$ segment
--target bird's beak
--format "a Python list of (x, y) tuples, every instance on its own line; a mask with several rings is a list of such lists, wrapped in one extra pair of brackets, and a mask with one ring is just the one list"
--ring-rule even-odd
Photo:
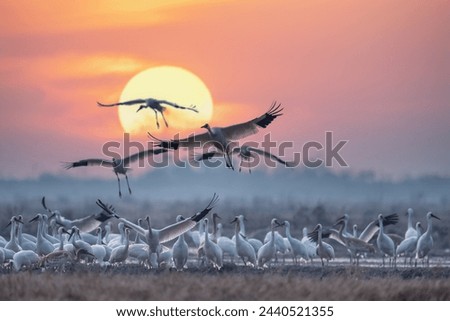
[(201, 126), (201, 128), (207, 128), (208, 126), (208, 124), (204, 124), (206, 125)]
[(340, 217), (335, 221), (338, 222), (345, 219), (345, 216), (341, 216), (343, 217)]
[(52, 215), (48, 218), (49, 220), (53, 218), (54, 216), (55, 218), (56, 213), (54, 212), (52, 212)]
[(433, 214), (431, 214), (431, 218), (432, 217), (436, 219), (441, 220), (440, 218)]
[(18, 222), (22, 224), (24, 224), (23, 220), (20, 218), (16, 218), (16, 222)]
[(37, 220), (39, 216), (37, 215), (29, 221), (29, 223), (33, 222)]
[(143, 109), (145, 108), (145, 106), (141, 106), (135, 111), (138, 112)]
[(230, 224), (233, 223), (238, 222), (236, 221), (238, 220), (236, 216), (231, 222), (230, 220)]
[(277, 225), (277, 227), (280, 227), (285, 225), (285, 223), (283, 222), (280, 223), (277, 219), (275, 222)]

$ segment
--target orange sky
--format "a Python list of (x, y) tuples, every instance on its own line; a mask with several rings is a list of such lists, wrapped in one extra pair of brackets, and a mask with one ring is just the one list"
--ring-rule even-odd
[(213, 125), (224, 125), (247, 120), (265, 112), (274, 99), (280, 101), (285, 108), (285, 115), (268, 127), (276, 140), (292, 140), (300, 149), (304, 142), (312, 140), (324, 141), (325, 131), (333, 131), (336, 138), (350, 140), (343, 153), (352, 171), (373, 170), (382, 177), (401, 177), (407, 175), (430, 174), (450, 175), (450, 126), (449, 53), (449, 1), (225, 1), (209, 3), (193, 1), (103, 1), (98, 2), (4, 1), (0, 4), (0, 90), (2, 99), (0, 177), (35, 177), (47, 172), (58, 173), (63, 171), (59, 162), (101, 156), (101, 145), (107, 141), (120, 139), (122, 132), (117, 114), (96, 108), (96, 100), (115, 101), (128, 80), (137, 73), (152, 66), (171, 65), (183, 67), (198, 75), (210, 89), (215, 106)]

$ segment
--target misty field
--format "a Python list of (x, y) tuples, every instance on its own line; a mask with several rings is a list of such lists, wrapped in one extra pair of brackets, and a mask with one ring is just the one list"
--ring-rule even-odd
[(170, 300), (280, 300), (284, 301), (297, 300), (450, 300), (450, 269), (446, 267), (420, 268), (399, 268), (395, 270), (388, 268), (378, 268), (328, 267), (323, 274), (320, 267), (285, 267), (273, 268), (263, 271), (227, 266), (220, 272), (207, 269), (195, 269), (183, 272), (165, 270), (159, 271), (149, 271), (138, 266), (132, 266), (125, 269), (117, 269), (104, 272), (92, 271), (84, 271), (65, 273), (59, 273), (35, 271), (16, 273), (3, 273), (0, 277), (0, 300), (130, 300)]

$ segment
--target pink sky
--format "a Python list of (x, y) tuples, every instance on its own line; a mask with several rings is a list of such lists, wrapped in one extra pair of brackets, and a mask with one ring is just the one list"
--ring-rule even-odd
[[(182, 67), (198, 75), (210, 89), (215, 107), (212, 125), (225, 125), (248, 120), (265, 112), (273, 100), (281, 101), (285, 109), (284, 115), (269, 127), (275, 140), (293, 140), (300, 150), (304, 142), (315, 140), (324, 143), (325, 131), (333, 131), (336, 139), (350, 140), (341, 153), (353, 172), (372, 169), (380, 177), (401, 177), (428, 174), (450, 175), (450, 94), (449, 1), (227, 1), (208, 3), (193, 1), (134, 1), (113, 6), (110, 1), (90, 2), (10, 1), (0, 3), (0, 90), (2, 99), (0, 178), (19, 178), (36, 177), (44, 173), (64, 173), (60, 162), (101, 156), (101, 145), (109, 140), (119, 140), (122, 134), (117, 114), (97, 108), (95, 102), (101, 99), (116, 100), (129, 79), (139, 72), (153, 66), (170, 65)], [(145, 137), (135, 137), (144, 142)]]

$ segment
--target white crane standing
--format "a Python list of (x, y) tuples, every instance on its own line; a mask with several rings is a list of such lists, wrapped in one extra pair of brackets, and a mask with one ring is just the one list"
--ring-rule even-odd
[(383, 219), (383, 215), (379, 213), (378, 218), (379, 224), (379, 228), (377, 240), (377, 245), (380, 252), (382, 256), (383, 266), (385, 265), (385, 256), (388, 256), (391, 264), (391, 257), (393, 261), (393, 265), (396, 266), (396, 249), (394, 241), (385, 233), (384, 232)]
[(331, 245), (323, 241), (323, 237), (322, 232), (323, 234), (323, 228), (322, 224), (317, 224), (317, 225), (314, 230), (310, 233), (307, 235), (310, 237), (311, 241), (317, 242), (316, 251), (317, 255), (320, 257), (322, 265), (322, 269), (324, 266), (324, 259), (328, 260), (327, 261), (331, 260), (335, 258), (335, 254), (334, 249)]
[[(180, 235), (179, 235), (177, 240), (175, 242), (172, 247), (172, 259), (175, 267), (177, 271), (182, 271), (184, 268), (187, 262), (188, 258), (188, 254), (189, 254), (187, 242), (185, 240), (185, 233), (184, 233)], [(178, 215), (176, 220), (177, 222), (182, 221), (185, 219), (180, 215)]]
[[(237, 255), (242, 259), (244, 265), (247, 265), (246, 258), (255, 268), (257, 261), (256, 252), (254, 248), (248, 241), (245, 237), (245, 235), (242, 235), (241, 218), (237, 216), (230, 222), (235, 224), (235, 235), (234, 240), (235, 242)], [(243, 221), (243, 215), (242, 217), (242, 223)]]
[(414, 228), (412, 216), (413, 214), (413, 209), (411, 208), (410, 207), (407, 211), (406, 215), (408, 216), (408, 224), (407, 229), (405, 233), (404, 239), (407, 239), (411, 237), (418, 237), (418, 233), (417, 229)]
[(275, 230), (276, 228), (281, 226), (285, 223), (281, 223), (275, 218), (274, 217), (271, 221), (271, 236), (267, 243), (266, 243), (259, 249), (257, 253), (257, 257), (258, 267), (260, 268), (264, 268), (265, 264), (270, 261), (275, 257), (276, 253), (276, 248), (275, 241), (276, 243)]
[(427, 225), (427, 229), (425, 233), (421, 235), (417, 242), (416, 255), (416, 260), (415, 265), (417, 265), (417, 259), (423, 259), (427, 258), (427, 264), (429, 267), (429, 253), (431, 250), (433, 246), (434, 240), (433, 242), (432, 231), (433, 226), (432, 222), (433, 218), (440, 220), (440, 218), (435, 215), (431, 212), (426, 213)]
[(218, 270), (222, 269), (223, 263), (223, 252), (221, 248), (215, 243), (210, 239), (208, 231), (209, 229), (209, 221), (206, 217), (203, 222), (204, 225), (205, 223), (204, 244), (204, 251), (206, 259)]

